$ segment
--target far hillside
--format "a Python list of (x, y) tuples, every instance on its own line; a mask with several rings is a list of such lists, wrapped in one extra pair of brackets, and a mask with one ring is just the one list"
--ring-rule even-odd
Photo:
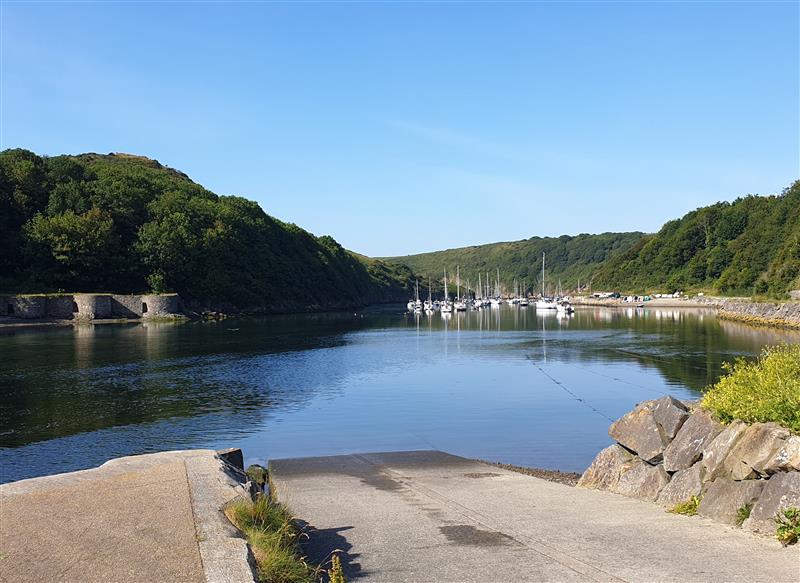
[(257, 203), (237, 196), (219, 196), (192, 181), (188, 176), (145, 157), (122, 154), (43, 157), (22, 149), (0, 151), (0, 293), (58, 292), (177, 292), (196, 307), (277, 311), (350, 307), (370, 303), (406, 300), (411, 276), (407, 269), (360, 256), (346, 250), (329, 236), (318, 237), (293, 224), (285, 223), (265, 213)]
[(469, 278), (471, 285), (477, 284), (478, 272), (484, 277), (487, 271), (494, 282), (498, 268), (504, 288), (511, 290), (515, 279), (531, 291), (538, 291), (541, 287), (542, 252), (546, 253), (546, 283), (549, 289), (554, 289), (560, 283), (564, 290), (576, 288), (579, 282), (584, 287), (606, 260), (630, 249), (642, 240), (645, 234), (637, 232), (621, 233), (585, 234), (552, 238), (535, 237), (521, 241), (494, 243), (405, 256), (382, 258), (388, 262), (408, 266), (416, 275), (423, 277), (426, 285), (428, 277), (434, 278), (434, 289), (440, 287), (445, 267), (454, 278), (456, 267), (460, 266), (462, 280)]
[(634, 246), (623, 253), (610, 258), (598, 271), (594, 279), (595, 287), (618, 288), (628, 291), (679, 290), (704, 290), (726, 295), (766, 295), (783, 299), (789, 290), (800, 289), (800, 180), (776, 196), (749, 196), (700, 208), (679, 219), (667, 222), (658, 233), (643, 238)]

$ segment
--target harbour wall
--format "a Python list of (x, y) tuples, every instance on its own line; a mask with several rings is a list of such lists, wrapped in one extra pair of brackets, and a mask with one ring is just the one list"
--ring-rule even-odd
[(143, 295), (103, 294), (53, 294), (51, 295), (14, 295), (0, 296), (0, 317), (24, 320), (73, 320), (88, 321), (123, 318), (128, 319), (140, 319), (181, 316), (184, 312), (183, 302), (178, 294), (147, 294)]

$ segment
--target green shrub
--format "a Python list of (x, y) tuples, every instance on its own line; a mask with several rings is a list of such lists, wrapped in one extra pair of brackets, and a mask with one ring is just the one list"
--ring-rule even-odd
[(776, 534), (777, 539), (785, 546), (797, 543), (800, 538), (800, 508), (790, 507), (777, 514), (774, 519), (777, 525)]
[(693, 516), (697, 514), (697, 510), (701, 499), (697, 496), (692, 496), (690, 499), (684, 502), (677, 504), (670, 509), (669, 512), (689, 516)]
[(709, 389), (702, 401), (701, 406), (710, 411), (723, 422), (728, 422), (738, 419), (749, 423), (758, 422), (775, 422), (800, 434), (800, 345), (782, 345), (765, 349), (757, 362), (750, 362), (740, 358), (732, 364), (726, 364), (727, 375)]

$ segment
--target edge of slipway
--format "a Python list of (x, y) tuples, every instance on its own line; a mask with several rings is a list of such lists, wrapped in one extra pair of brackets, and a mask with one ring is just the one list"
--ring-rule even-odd
[[(202, 577), (208, 583), (252, 583), (257, 579), (255, 562), (245, 538), (224, 514), (225, 505), (238, 498), (252, 498), (254, 491), (243, 470), (243, 457), (240, 449), (216, 450), (197, 449), (172, 451), (115, 458), (96, 468), (23, 480), (0, 485), (0, 510), (18, 498), (71, 490), (84, 484), (106, 482), (112, 487), (125, 487), (125, 482), (130, 476), (180, 461), (185, 468), (185, 480), (179, 480), (187, 490), (191, 508), (194, 530)], [(0, 564), (0, 581), (12, 572), (14, 581), (40, 580), (36, 570), (2, 553)], [(26, 536), (24, 532), (5, 532), (0, 523), (0, 538)], [(108, 554), (108, 549), (96, 549), (98, 554)], [(186, 563), (196, 562), (196, 557), (186, 557)], [(33, 562), (33, 557), (24, 557), (25, 562)], [(29, 538), (39, 538), (40, 532)], [(29, 525), (35, 531), (37, 525)]]

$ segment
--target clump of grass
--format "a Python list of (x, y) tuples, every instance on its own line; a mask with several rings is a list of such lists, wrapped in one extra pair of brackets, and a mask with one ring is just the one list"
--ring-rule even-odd
[(753, 503), (748, 503), (738, 508), (736, 518), (736, 525), (741, 527), (744, 521), (748, 519), (751, 513), (753, 507)]
[(800, 508), (792, 507), (785, 509), (777, 514), (774, 519), (777, 525), (776, 532), (776, 538), (780, 541), (783, 546), (786, 546), (797, 543), (800, 538)]
[(697, 514), (697, 510), (700, 502), (700, 497), (696, 496), (692, 496), (691, 498), (684, 502), (679, 503), (672, 507), (668, 512), (689, 516), (693, 516)]
[(800, 345), (795, 344), (765, 348), (758, 362), (751, 362), (741, 359), (724, 365), (727, 373), (718, 383), (710, 388), (702, 400), (701, 406), (710, 411), (723, 422), (728, 422), (738, 419), (749, 423), (758, 422), (775, 422), (800, 434)]
[(346, 579), (342, 568), (340, 559), (338, 554), (333, 554), (331, 568), (327, 571), (329, 583), (346, 583)]
[(259, 495), (255, 501), (244, 499), (234, 501), (225, 508), (226, 515), (237, 528), (242, 531), (251, 547), (258, 567), (259, 580), (271, 583), (314, 583), (317, 571), (307, 564), (300, 553), (299, 540), (300, 533), (286, 507), (265, 495)]

